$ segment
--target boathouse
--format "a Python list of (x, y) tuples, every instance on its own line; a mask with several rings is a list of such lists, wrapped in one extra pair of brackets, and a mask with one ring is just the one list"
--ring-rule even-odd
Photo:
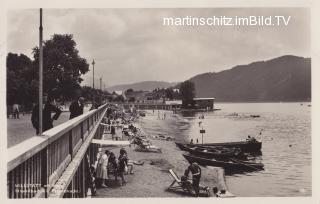
[(194, 106), (195, 104), (196, 109), (214, 110), (214, 98), (194, 98), (193, 100), (194, 102)]

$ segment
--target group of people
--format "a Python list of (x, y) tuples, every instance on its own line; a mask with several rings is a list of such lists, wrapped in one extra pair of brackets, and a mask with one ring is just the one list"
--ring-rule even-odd
[[(164, 112), (160, 117), (160, 112), (158, 109), (158, 120), (162, 119), (163, 120), (167, 119), (166, 118), (166, 112)], [(161, 118), (161, 116), (162, 116), (162, 117)]]
[(102, 188), (109, 187), (107, 183), (110, 178), (110, 174), (115, 176), (115, 180), (118, 181), (118, 175), (121, 179), (121, 181), (120, 185), (123, 185), (127, 183), (124, 176), (126, 174), (133, 174), (133, 164), (129, 162), (128, 156), (126, 150), (123, 148), (121, 148), (119, 154), (118, 160), (115, 155), (112, 151), (106, 150), (102, 153), (100, 148), (100, 151), (97, 156), (97, 159), (95, 167), (96, 171), (96, 176), (97, 186), (100, 187), (104, 187)]
[[(53, 121), (58, 119), (61, 113), (62, 112), (60, 108), (58, 108), (54, 101), (54, 97), (46, 94), (43, 97), (43, 101), (42, 122), (42, 130), (45, 131), (50, 129), (53, 128)], [(78, 116), (83, 114), (84, 106), (84, 98), (82, 97), (78, 97), (76, 101), (72, 102), (69, 108), (70, 113), (70, 117), (68, 118), (72, 119)], [(38, 104), (33, 107), (31, 119), (32, 124), (35, 130), (37, 135), (39, 134), (39, 104)], [(54, 115), (51, 114), (53, 113)]]
[[(194, 144), (194, 140), (192, 138), (190, 141), (190, 144)], [(196, 140), (197, 145), (199, 142), (198, 137)]]

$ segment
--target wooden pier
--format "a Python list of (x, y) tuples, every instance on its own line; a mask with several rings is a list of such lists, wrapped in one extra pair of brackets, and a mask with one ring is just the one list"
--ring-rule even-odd
[(115, 103), (111, 102), (110, 104), (117, 104), (121, 106), (125, 109), (136, 108), (134, 109), (143, 110), (180, 110), (181, 106), (182, 105), (177, 104), (173, 104), (155, 103), (117, 103), (119, 102)]

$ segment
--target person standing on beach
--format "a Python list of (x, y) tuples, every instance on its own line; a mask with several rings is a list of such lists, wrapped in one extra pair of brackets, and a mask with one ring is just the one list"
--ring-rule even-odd
[(111, 130), (112, 140), (114, 140), (115, 134), (115, 128), (113, 124), (111, 127)]
[[(44, 95), (43, 98), (43, 122), (43, 131), (49, 130), (49, 129), (53, 128), (53, 120), (57, 120), (59, 117), (62, 111), (57, 107), (53, 104), (53, 97), (46, 95)], [(36, 130), (36, 133), (38, 136), (39, 132), (39, 104), (35, 105), (32, 112), (31, 121), (33, 126)], [(51, 113), (53, 112), (55, 113), (53, 117), (52, 118)]]
[(69, 108), (70, 114), (70, 119), (72, 119), (78, 116), (83, 114), (84, 104), (84, 99), (83, 97), (79, 97), (77, 101), (75, 101), (71, 104)]
[(111, 153), (107, 150), (103, 153), (105, 154), (100, 155), (100, 159), (99, 157), (97, 167), (96, 173), (97, 181), (98, 181), (100, 186), (104, 188), (107, 187), (106, 182), (106, 181), (108, 178), (108, 168), (107, 170), (109, 155)]
[(122, 180), (122, 184), (120, 185), (125, 185), (123, 184), (127, 183), (124, 177), (124, 173), (125, 173), (128, 167), (127, 168), (128, 164), (128, 160), (125, 149), (121, 148), (120, 151), (120, 155), (118, 159), (119, 163), (119, 175)]
[(200, 196), (199, 195), (199, 190), (200, 190), (199, 186), (201, 175), (201, 169), (197, 163), (196, 162), (192, 162), (185, 171), (185, 176), (188, 177), (190, 171), (192, 174), (192, 184), (195, 191), (196, 197)]

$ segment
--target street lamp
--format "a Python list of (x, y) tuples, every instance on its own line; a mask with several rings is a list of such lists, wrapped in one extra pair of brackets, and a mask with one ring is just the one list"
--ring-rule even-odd
[(93, 67), (93, 90), (94, 88), (94, 67), (95, 63), (94, 58), (92, 63)]

